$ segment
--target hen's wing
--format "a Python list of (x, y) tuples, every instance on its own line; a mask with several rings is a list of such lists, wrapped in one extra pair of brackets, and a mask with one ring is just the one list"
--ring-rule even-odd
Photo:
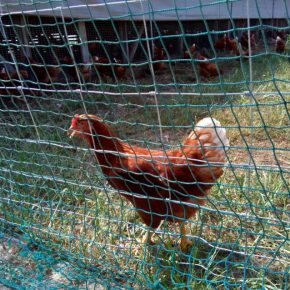
[(200, 178), (198, 172), (199, 171), (197, 166), (202, 158), (201, 152), (199, 148), (194, 148), (189, 156), (185, 156), (183, 151), (181, 148), (167, 151), (165, 156), (162, 151), (151, 151), (146, 155), (140, 153), (139, 156), (136, 152), (136, 158), (129, 158), (122, 162), (118, 162), (112, 169), (111, 184), (115, 187), (134, 194), (139, 194), (159, 198), (171, 198), (175, 200), (181, 200), (186, 199), (195, 194), (200, 195), (197, 191), (199, 187), (198, 183)]
[[(162, 178), (165, 166), (164, 164), (166, 161), (161, 152), (145, 150), (141, 148), (136, 147), (127, 154), (135, 156), (134, 157), (118, 158), (114, 164), (113, 164), (109, 178), (109, 182), (115, 187), (130, 192), (148, 196), (148, 195), (158, 197), (166, 197), (166, 193), (168, 186), (165, 180)], [(156, 155), (161, 156), (156, 159)], [(155, 157), (152, 156), (152, 152), (155, 156)]]

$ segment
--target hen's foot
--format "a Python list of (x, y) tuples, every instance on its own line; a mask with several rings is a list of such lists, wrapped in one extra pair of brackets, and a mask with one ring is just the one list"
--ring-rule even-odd
[(193, 242), (186, 237), (183, 237), (181, 238), (180, 247), (183, 252), (185, 252), (190, 248), (193, 246)]
[(186, 228), (185, 223), (180, 222), (181, 229), (180, 227), (181, 238), (180, 247), (183, 252), (187, 251), (188, 249), (188, 248), (192, 247), (193, 243), (193, 242), (186, 237), (187, 232)]
[(152, 237), (153, 233), (150, 231), (147, 231), (142, 239), (137, 239), (137, 241), (138, 245), (132, 251), (133, 254), (136, 255), (140, 254), (141, 251), (147, 246), (152, 246), (156, 244), (152, 241)]

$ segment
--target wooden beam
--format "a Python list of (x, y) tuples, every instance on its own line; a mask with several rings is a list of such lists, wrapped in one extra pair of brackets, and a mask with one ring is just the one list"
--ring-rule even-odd
[(120, 25), (120, 38), (124, 43), (120, 44), (122, 45), (122, 52), (125, 52), (122, 55), (122, 59), (124, 63), (128, 63), (130, 59), (129, 52), (128, 37), (127, 26), (127, 22), (121, 22)]
[(32, 55), (31, 48), (29, 46), (29, 39), (28, 32), (29, 26), (27, 26), (27, 24), (24, 18), (25, 17), (24, 15), (20, 18), (21, 32), (21, 40), (24, 46), (24, 49), (26, 57), (31, 57)]
[[(130, 62), (132, 62), (135, 56), (139, 43), (139, 41), (136, 41), (133, 45), (130, 52), (129, 56)], [(144, 32), (145, 28), (144, 26), (141, 26), (138, 31), (138, 35), (142, 36), (143, 32)]]
[(183, 56), (184, 46), (183, 36), (184, 37), (183, 35), (182, 37), (178, 37), (177, 42), (177, 48), (179, 58), (181, 56)]
[(90, 61), (90, 57), (87, 40), (86, 26), (84, 22), (79, 22), (78, 25), (78, 30), (81, 43), (81, 54), (83, 63), (85, 63)]

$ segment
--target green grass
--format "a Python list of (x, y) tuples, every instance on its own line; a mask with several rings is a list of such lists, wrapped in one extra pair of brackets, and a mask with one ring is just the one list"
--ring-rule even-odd
[[(121, 289), (126, 287), (168, 289), (222, 289), (226, 288), (239, 289), (241, 285), (253, 289), (286, 289), (287, 259), (289, 260), (289, 229), (286, 224), (289, 214), (289, 161), (289, 95), (268, 95), (262, 92), (277, 91), (290, 91), (288, 77), (290, 72), (282, 58), (257, 56), (253, 60), (253, 89), (262, 93), (254, 98), (241, 94), (233, 96), (206, 96), (201, 93), (240, 92), (247, 91), (248, 63), (225, 59), (220, 65), (227, 70), (221, 84), (217, 78), (213, 86), (209, 81), (196, 84), (190, 65), (184, 67), (185, 73), (180, 73), (179, 63), (174, 69), (180, 86), (176, 88), (169, 73), (156, 76), (159, 91), (182, 92), (177, 95), (157, 95), (165, 142), (170, 146), (178, 145), (196, 121), (210, 114), (226, 126), (232, 148), (227, 153), (229, 165), (219, 183), (212, 190), (205, 208), (194, 218), (188, 222), (195, 246), (186, 253), (181, 252), (177, 246), (179, 229), (165, 223), (155, 236), (156, 246), (140, 248), (138, 255), (132, 253), (145, 229), (132, 206), (108, 186), (97, 166), (93, 156), (81, 141), (67, 139), (66, 134), (72, 114), (85, 112), (78, 93), (44, 95), (40, 97), (27, 97), (29, 108), (25, 102), (17, 100), (14, 104), (6, 102), (3, 106), (0, 122), (1, 211), (0, 215), (2, 231), (35, 243), (41, 253), (51, 254), (71, 263), (84, 274), (76, 275), (74, 285), (81, 285), (87, 277), (109, 283), (117, 283)], [(130, 78), (118, 89), (111, 80), (100, 89), (113, 92), (121, 91), (124, 95), (83, 94), (87, 111), (98, 114), (110, 121), (120, 136), (130, 142), (154, 148), (160, 143), (156, 104), (153, 96), (126, 96), (125, 92), (153, 90), (154, 86), (149, 78), (139, 80), (139, 87), (132, 87)], [(249, 160), (258, 167), (257, 171), (248, 169)], [(200, 93), (200, 96), (187, 96), (188, 92)], [(11, 280), (18, 281), (20, 274)], [(30, 257), (32, 266), (36, 262)], [(33, 256), (34, 249), (28, 254)], [(34, 120), (30, 116), (30, 107)]]

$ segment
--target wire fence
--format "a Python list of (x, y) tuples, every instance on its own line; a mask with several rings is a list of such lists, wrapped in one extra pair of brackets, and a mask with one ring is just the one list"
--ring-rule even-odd
[(289, 289), (289, 175), (290, 169), (289, 132), (290, 70), (289, 1), (176, 1), (85, 1), (47, 1), (2, 1), (0, 27), (0, 186), (0, 284), (13, 289), (103, 289), (112, 287), (118, 289)]

